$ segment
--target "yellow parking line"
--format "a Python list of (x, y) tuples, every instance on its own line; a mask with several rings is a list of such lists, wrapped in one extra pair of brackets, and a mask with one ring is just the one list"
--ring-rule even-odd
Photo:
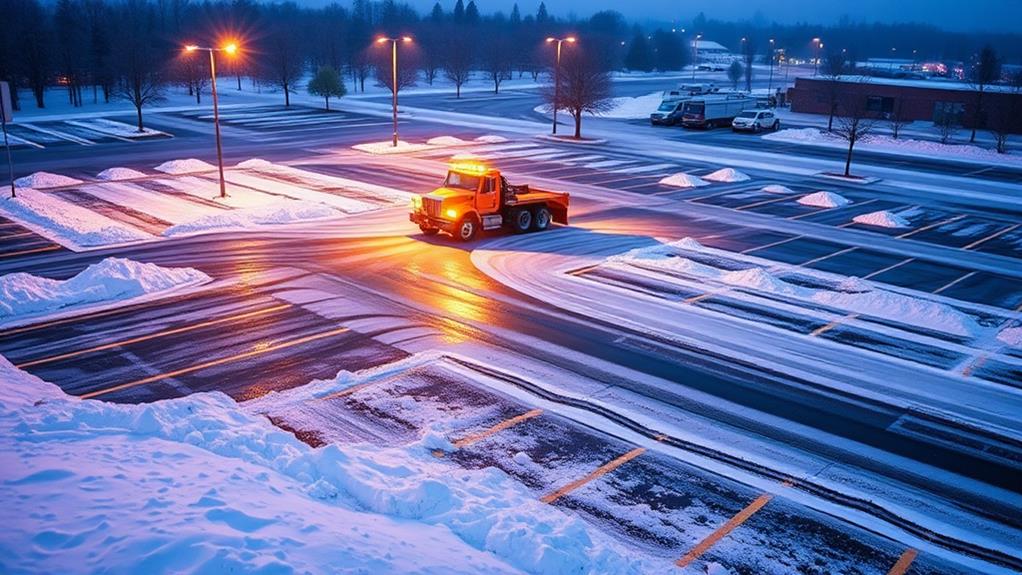
[(160, 331), (137, 337), (43, 358), (15, 365), (21, 369), (62, 360), (82, 355), (146, 341), (158, 338), (187, 332), (202, 328), (264, 315), (290, 307), (290, 304), (282, 304), (263, 309), (236, 315)]
[(453, 446), (458, 449), (469, 446), (495, 434), (518, 424), (529, 419), (536, 417), (544, 412), (540, 409), (534, 409), (527, 412), (500, 422), (493, 426), (483, 431), (471, 435), (453, 442)]
[(0, 254), (0, 258), (14, 257), (17, 256), (50, 251), (61, 249), (60, 245), (55, 244), (43, 247)]
[(888, 575), (903, 575), (908, 569), (914, 561), (918, 553), (915, 549), (909, 548), (902, 554), (892, 568), (888, 571)]
[(636, 448), (626, 453), (603, 465), (584, 477), (574, 481), (549, 494), (542, 497), (541, 501), (549, 504), (592, 481), (610, 472), (645, 452), (645, 448)]
[(860, 314), (849, 314), (849, 315), (836, 319), (825, 325), (818, 328), (809, 334), (810, 336), (815, 337), (820, 335), (834, 328), (843, 323), (857, 318)]
[(335, 329), (288, 341), (217, 359), (180, 369), (148, 377), (135, 381), (87, 393), (79, 396), (83, 399), (88, 399), (129, 388), (147, 384), (169, 378), (187, 374), (204, 369), (253, 357), (279, 350), (341, 334), (349, 331), (348, 327)]
[(773, 494), (763, 493), (719, 528), (704, 539), (675, 563), (679, 567), (686, 567), (698, 558), (720, 540), (742, 524), (769, 502), (773, 498)]
[(972, 243), (963, 247), (962, 249), (967, 250), (971, 249), (1013, 230), (1019, 228), (1021, 224), (1016, 224), (991, 234)]

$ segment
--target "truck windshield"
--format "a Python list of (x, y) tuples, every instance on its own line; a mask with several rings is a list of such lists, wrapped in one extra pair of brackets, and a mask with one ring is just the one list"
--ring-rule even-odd
[(671, 112), (675, 110), (678, 104), (675, 102), (664, 102), (659, 106), (658, 111), (663, 112)]
[(457, 188), (471, 191), (475, 191), (479, 188), (480, 176), (468, 175), (453, 171), (449, 171), (444, 186), (450, 188)]

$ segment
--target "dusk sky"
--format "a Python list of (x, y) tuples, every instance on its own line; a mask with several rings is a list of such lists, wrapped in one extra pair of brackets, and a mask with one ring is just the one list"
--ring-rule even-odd
[[(689, 20), (701, 11), (709, 18), (732, 20), (752, 19), (759, 10), (767, 21), (825, 23), (832, 23), (845, 14), (855, 21), (922, 22), (953, 30), (1015, 30), (1022, 19), (1022, 1), (1018, 0), (874, 0), (697, 0), (685, 2), (682, 6), (677, 0), (641, 0), (625, 3), (613, 0), (547, 0), (547, 8), (557, 16), (565, 16), (574, 11), (580, 16), (604, 9), (618, 10), (627, 17), (642, 20)], [(509, 11), (516, 0), (477, 0), (477, 4), (484, 13), (499, 10)], [(534, 12), (540, 0), (520, 0), (519, 5), (524, 14)], [(411, 0), (411, 4), (424, 11), (432, 7), (435, 0)], [(455, 0), (440, 0), (446, 11), (453, 7)]]

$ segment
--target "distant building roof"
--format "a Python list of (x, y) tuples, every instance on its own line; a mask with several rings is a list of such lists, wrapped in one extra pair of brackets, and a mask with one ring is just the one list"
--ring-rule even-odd
[(697, 51), (714, 51), (729, 52), (729, 49), (722, 45), (716, 42), (705, 40), (693, 40), (690, 45), (694, 45)]
[[(854, 75), (842, 75), (835, 79), (841, 82), (904, 87), (939, 90), (968, 91), (976, 91), (977, 87), (969, 83), (939, 78), (918, 79), (896, 78), (888, 78), (872, 76)], [(986, 85), (983, 90), (991, 92), (1014, 92), (1015, 88), (1005, 85)], [(798, 79), (825, 81), (825, 77), (809, 77), (800, 78)]]

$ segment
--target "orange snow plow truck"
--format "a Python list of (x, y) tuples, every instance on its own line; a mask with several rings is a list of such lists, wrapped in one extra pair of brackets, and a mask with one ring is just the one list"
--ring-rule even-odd
[(552, 222), (568, 225), (569, 194), (532, 189), (527, 185), (511, 185), (498, 169), (491, 167), (480, 161), (457, 161), (451, 163), (443, 185), (427, 195), (413, 198), (409, 220), (418, 225), (424, 234), (433, 235), (443, 231), (462, 241), (469, 241), (475, 238), (480, 230), (490, 230), (507, 227), (518, 233), (546, 230)]

